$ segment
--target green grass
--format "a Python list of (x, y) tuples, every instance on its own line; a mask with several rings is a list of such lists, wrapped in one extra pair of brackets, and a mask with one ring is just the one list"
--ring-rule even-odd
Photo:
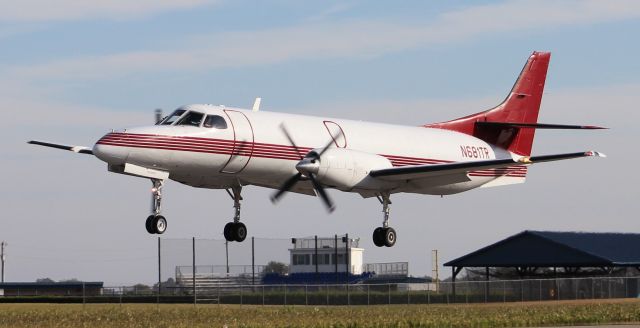
[(551, 326), (575, 324), (640, 323), (640, 300), (613, 300), (609, 301), (575, 301), (466, 305), (402, 305), (380, 306), (274, 306), (200, 305), (196, 306), (183, 304), (176, 305), (132, 304), (119, 305), (115, 304), (54, 304), (0, 304), (0, 327), (449, 327), (480, 327)]

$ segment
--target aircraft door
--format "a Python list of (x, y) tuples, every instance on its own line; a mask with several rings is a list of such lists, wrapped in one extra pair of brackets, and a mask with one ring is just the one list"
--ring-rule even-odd
[(253, 128), (247, 116), (243, 113), (239, 111), (225, 109), (224, 112), (229, 119), (233, 128), (234, 138), (233, 148), (229, 160), (220, 172), (224, 173), (233, 174), (241, 172), (248, 164), (253, 153), (254, 139)]

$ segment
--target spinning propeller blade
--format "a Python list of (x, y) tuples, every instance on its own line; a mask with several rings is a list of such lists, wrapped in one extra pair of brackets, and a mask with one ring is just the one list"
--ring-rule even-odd
[[(300, 156), (301, 161), (307, 158), (311, 157), (320, 161), (321, 156), (328, 150), (335, 141), (335, 139), (330, 140), (326, 145), (319, 153), (315, 152), (311, 152), (305, 156), (302, 156), (298, 147), (283, 123), (279, 126), (291, 145)], [(335, 206), (327, 194), (324, 187), (319, 183), (313, 173), (309, 172), (304, 172), (304, 176), (308, 177), (311, 181), (314, 189), (321, 199), (329, 212), (333, 212), (335, 210)], [(271, 196), (271, 200), (274, 204), (276, 202), (299, 181), (303, 178), (303, 173), (302, 171), (286, 180), (276, 193)]]
[(301, 179), (302, 175), (302, 173), (298, 173), (287, 180), (285, 182), (276, 193), (271, 196), (271, 200), (274, 204), (276, 202), (288, 191)]

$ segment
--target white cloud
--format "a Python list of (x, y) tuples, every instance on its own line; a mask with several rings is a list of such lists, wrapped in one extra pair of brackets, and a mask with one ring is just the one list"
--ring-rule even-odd
[(85, 20), (99, 18), (119, 19), (145, 16), (176, 9), (186, 9), (208, 4), (215, 2), (210, 0), (137, 0), (133, 1), (125, 0), (94, 0), (90, 1), (78, 0), (59, 0), (54, 2), (39, 0), (24, 0), (18, 1), (0, 0), (0, 22), (32, 22), (74, 20)]
[(18, 76), (45, 78), (105, 78), (143, 72), (196, 70), (270, 64), (300, 59), (370, 57), (438, 43), (457, 42), (494, 33), (556, 28), (560, 26), (598, 23), (640, 17), (640, 2), (624, 0), (611, 1), (569, 1), (563, 2), (541, 1), (515, 1), (489, 5), (468, 7), (441, 15), (429, 24), (381, 21), (348, 21), (325, 23), (314, 23), (298, 26), (256, 31), (231, 32), (194, 37), (174, 47), (179, 50), (149, 51), (142, 50), (99, 56), (74, 58), (18, 68), (13, 71)]

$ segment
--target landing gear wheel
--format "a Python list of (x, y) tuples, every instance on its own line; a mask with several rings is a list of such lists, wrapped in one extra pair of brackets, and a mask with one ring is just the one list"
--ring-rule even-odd
[(233, 236), (235, 241), (240, 242), (244, 241), (246, 239), (247, 235), (247, 229), (244, 223), (238, 222), (239, 223), (234, 223), (233, 232)]
[(391, 247), (395, 245), (397, 237), (395, 230), (392, 228), (388, 227), (383, 229), (384, 231), (384, 245), (387, 247)]
[(247, 236), (247, 230), (246, 225), (240, 222), (230, 222), (225, 225), (223, 232), (224, 236), (227, 241), (234, 241), (241, 242), (245, 240)]
[(156, 234), (162, 234), (166, 231), (167, 225), (167, 223), (166, 218), (160, 215), (156, 215), (152, 221), (152, 228)]
[(234, 223), (232, 222), (228, 222), (224, 227), (223, 234), (225, 238), (226, 241), (233, 241), (235, 240), (233, 232), (234, 228)]
[(155, 217), (154, 215), (150, 215), (146, 220), (145, 225), (146, 231), (150, 234), (155, 234), (155, 230), (154, 230), (152, 225)]
[(373, 235), (373, 242), (375, 246), (380, 247), (384, 246), (384, 232), (382, 227), (378, 227), (374, 230)]

